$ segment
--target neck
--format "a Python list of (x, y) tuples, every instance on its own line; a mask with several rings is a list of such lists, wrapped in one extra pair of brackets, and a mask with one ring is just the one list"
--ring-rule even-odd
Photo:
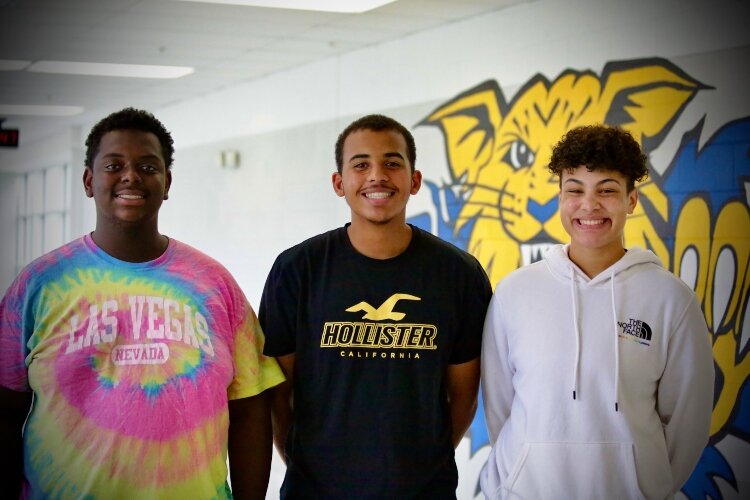
[(367, 224), (366, 227), (353, 221), (347, 228), (347, 233), (352, 244), (358, 252), (370, 258), (382, 260), (395, 257), (404, 252), (411, 242), (412, 234), (412, 228), (403, 221), (393, 221), (383, 224)]
[(571, 245), (568, 250), (568, 256), (591, 280), (619, 260), (625, 255), (625, 250), (622, 246), (605, 251), (601, 249), (588, 249), (575, 247)]
[(145, 229), (141, 227), (122, 227), (114, 228), (98, 226), (90, 235), (98, 247), (114, 258), (127, 262), (146, 262), (156, 259), (166, 251), (168, 244), (168, 238), (160, 234), (156, 228)]

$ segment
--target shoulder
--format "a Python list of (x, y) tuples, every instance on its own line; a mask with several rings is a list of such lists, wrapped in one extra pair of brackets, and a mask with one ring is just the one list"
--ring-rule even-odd
[(174, 244), (174, 252), (171, 259), (193, 266), (199, 266), (212, 269), (220, 272), (229, 274), (228, 270), (216, 259), (190, 245), (175, 239), (171, 239), (171, 243)]
[(645, 293), (664, 297), (668, 299), (680, 297), (685, 298), (691, 298), (695, 296), (693, 289), (684, 281), (672, 272), (666, 269), (657, 263), (647, 262), (634, 267), (631, 274), (633, 286), (642, 287)]
[(27, 279), (36, 280), (40, 279), (54, 273), (58, 270), (74, 267), (82, 264), (92, 253), (91, 249), (85, 244), (83, 236), (51, 251), (37, 258), (23, 268), (19, 277), (23, 276)]
[(4, 299), (9, 301), (13, 298), (30, 297), (34, 295), (48, 284), (57, 281), (72, 269), (83, 266), (89, 257), (91, 253), (85, 244), (82, 237), (72, 241), (37, 258), (23, 268), (7, 290)]
[(520, 289), (527, 286), (535, 286), (540, 281), (544, 281), (552, 278), (553, 276), (549, 269), (545, 260), (541, 260), (521, 267), (514, 270), (501, 279), (496, 288), (498, 293), (502, 292), (505, 290), (511, 290), (513, 294), (517, 294)]
[(651, 251), (636, 247), (629, 249), (619, 263), (614, 266), (617, 282), (624, 282), (636, 288), (642, 288), (646, 295), (664, 292), (690, 296), (694, 294), (693, 290), (689, 285), (673, 272), (665, 268), (657, 256)]
[(337, 228), (332, 230), (322, 233), (307, 239), (281, 252), (276, 259), (276, 265), (284, 265), (293, 264), (323, 255), (329, 249), (340, 244), (342, 237), (342, 233), (346, 230), (343, 228)]
[[(185, 243), (173, 239), (174, 248), (172, 253), (166, 261), (166, 267), (165, 272), (175, 278), (165, 278), (168, 280), (175, 279), (179, 281), (188, 280), (198, 289), (207, 289), (219, 286), (233, 294), (245, 297), (234, 277), (226, 267), (216, 259), (197, 249)], [(160, 274), (156, 276), (164, 276)]]
[(474, 256), (450, 243), (416, 226), (412, 226), (413, 233), (413, 237), (418, 239), (419, 251), (434, 259), (442, 259), (446, 262), (452, 262), (473, 269), (482, 269), (482, 266)]

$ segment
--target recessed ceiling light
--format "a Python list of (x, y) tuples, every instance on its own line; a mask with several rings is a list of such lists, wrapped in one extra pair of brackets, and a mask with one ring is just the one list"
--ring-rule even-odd
[(6, 60), (0, 59), (0, 71), (17, 71), (22, 70), (31, 64), (31, 61), (15, 60)]
[(147, 65), (80, 62), (62, 61), (37, 61), (26, 69), (31, 72), (85, 75), (119, 77), (165, 79), (179, 78), (194, 72), (194, 67)]
[(0, 104), (0, 115), (7, 116), (20, 115), (29, 116), (71, 116), (79, 114), (85, 109), (79, 106), (45, 105), (14, 105)]
[(213, 3), (237, 5), (260, 7), (279, 8), (318, 11), (349, 13), (360, 13), (368, 11), (393, 2), (394, 0), (179, 0), (206, 3)]

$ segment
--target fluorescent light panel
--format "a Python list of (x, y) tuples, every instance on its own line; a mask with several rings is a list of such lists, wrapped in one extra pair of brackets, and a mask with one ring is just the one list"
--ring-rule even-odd
[(0, 116), (24, 115), (25, 116), (73, 116), (82, 113), (85, 108), (78, 106), (65, 106), (43, 105), (12, 105), (0, 104)]
[(190, 67), (172, 66), (144, 65), (61, 61), (39, 61), (32, 64), (26, 70), (31, 72), (65, 74), (101, 76), (158, 79), (173, 79), (188, 75), (194, 72), (194, 68)]
[(0, 71), (19, 71), (24, 69), (30, 65), (32, 61), (16, 60), (6, 60), (0, 59)]
[(278, 8), (302, 10), (347, 13), (360, 13), (368, 11), (393, 2), (394, 0), (178, 0), (205, 3), (226, 4), (259, 7)]

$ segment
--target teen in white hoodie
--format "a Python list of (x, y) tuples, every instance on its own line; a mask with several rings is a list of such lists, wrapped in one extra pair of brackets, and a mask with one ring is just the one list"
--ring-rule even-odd
[(498, 285), (486, 316), (482, 354), (482, 385), (487, 426), (492, 448), (479, 480), (486, 498), (577, 498), (670, 498), (689, 477), (707, 441), (713, 400), (713, 363), (708, 329), (695, 294), (687, 285), (663, 268), (653, 252), (622, 246), (626, 215), (633, 212), (639, 197), (633, 185), (647, 175), (646, 159), (632, 136), (616, 127), (594, 126), (572, 129), (554, 149), (549, 170), (561, 177), (560, 216), (572, 243), (551, 248), (544, 260), (512, 272)]

